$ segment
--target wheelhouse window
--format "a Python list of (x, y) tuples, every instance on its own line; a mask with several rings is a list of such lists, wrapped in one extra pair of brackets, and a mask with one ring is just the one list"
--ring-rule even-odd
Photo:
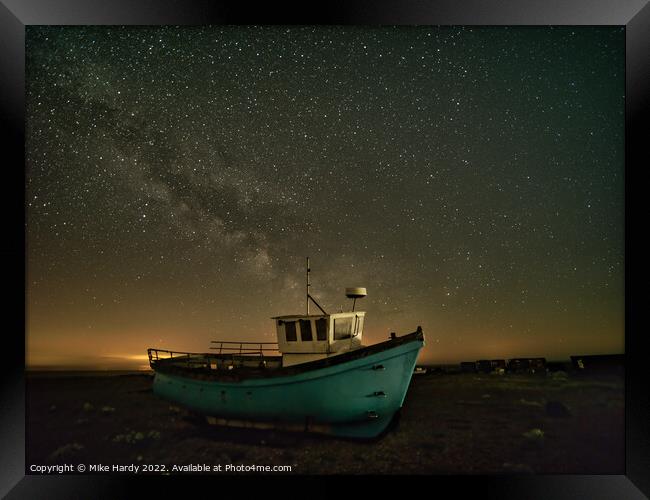
[(352, 335), (353, 318), (335, 318), (334, 321), (334, 340), (338, 340), (350, 338)]
[(301, 320), (303, 319), (299, 320), (300, 324), (301, 338), (302, 341), (312, 341), (313, 339), (311, 324), (311, 320)]
[(293, 342), (297, 341), (296, 325), (295, 322), (291, 321), (292, 322), (284, 322), (285, 332), (285, 334), (287, 342)]
[(323, 341), (327, 340), (327, 322), (326, 318), (321, 318), (315, 321), (316, 326), (317, 340), (319, 341)]

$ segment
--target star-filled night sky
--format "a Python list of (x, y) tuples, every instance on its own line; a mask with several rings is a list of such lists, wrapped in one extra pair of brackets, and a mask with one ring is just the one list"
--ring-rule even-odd
[(205, 352), (211, 340), (276, 340), (271, 316), (305, 312), (305, 256), (311, 257), (312, 294), (329, 313), (348, 307), (344, 287), (366, 286), (369, 294), (356, 307), (367, 311), (364, 339), (367, 344), (414, 331), (421, 324), (427, 340), (419, 362), (447, 363), (484, 358), (537, 356), (560, 360), (574, 354), (624, 352), (624, 30), (618, 27), (241, 27), (28, 27), (27, 32), (26, 214), (27, 260), (27, 359), (29, 366), (122, 368), (146, 365), (146, 347)]

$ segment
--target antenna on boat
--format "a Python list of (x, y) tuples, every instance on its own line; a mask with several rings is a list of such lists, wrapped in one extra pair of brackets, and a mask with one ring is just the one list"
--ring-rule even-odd
[(309, 257), (307, 257), (306, 284), (306, 304), (307, 316), (309, 316), (309, 302), (310, 300), (320, 309), (323, 314), (327, 315), (326, 311), (320, 306), (310, 294), (310, 285), (311, 287), (310, 278), (310, 270)]
[(347, 297), (353, 299), (353, 305), (352, 310), (354, 312), (357, 298), (362, 298), (366, 297), (367, 293), (366, 288), (356, 287), (354, 288), (346, 288), (345, 292)]

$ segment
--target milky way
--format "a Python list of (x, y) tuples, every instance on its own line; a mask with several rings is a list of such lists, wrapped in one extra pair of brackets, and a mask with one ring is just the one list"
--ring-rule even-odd
[(420, 324), (428, 338), (421, 360), (437, 362), (533, 354), (559, 359), (575, 353), (623, 352), (624, 31), (620, 28), (285, 27), (28, 27), (27, 32), (27, 318), (28, 360), (33, 365), (107, 361), (145, 354), (148, 346), (205, 351), (210, 339), (245, 340), (273, 338), (271, 316), (304, 311), (304, 259), (311, 257), (313, 295), (329, 311), (347, 307), (344, 286), (367, 286), (367, 343), (387, 338), (389, 332), (409, 333)]

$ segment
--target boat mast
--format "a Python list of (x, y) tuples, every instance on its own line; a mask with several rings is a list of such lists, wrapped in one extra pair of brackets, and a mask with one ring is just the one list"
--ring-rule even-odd
[(310, 270), (309, 257), (307, 257), (306, 286), (306, 304), (307, 316), (309, 316), (310, 309), (309, 304), (310, 300), (319, 308), (324, 315), (327, 315), (326, 311), (322, 308), (310, 294), (310, 285), (311, 287), (310, 278)]

